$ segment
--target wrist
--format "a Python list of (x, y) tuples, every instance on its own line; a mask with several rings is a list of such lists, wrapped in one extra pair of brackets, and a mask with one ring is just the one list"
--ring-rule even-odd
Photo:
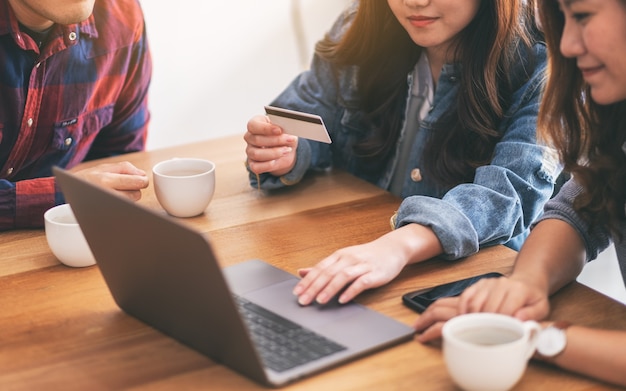
[(443, 249), (439, 240), (432, 229), (428, 227), (413, 223), (402, 226), (385, 235), (393, 242), (392, 246), (402, 251), (403, 258), (406, 260), (405, 264), (415, 263), (429, 259), (441, 254)]

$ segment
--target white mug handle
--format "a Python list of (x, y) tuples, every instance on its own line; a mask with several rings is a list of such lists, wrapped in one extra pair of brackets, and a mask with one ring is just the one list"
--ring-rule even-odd
[(527, 339), (527, 347), (526, 358), (529, 359), (533, 355), (535, 351), (537, 346), (537, 342), (540, 331), (541, 332), (542, 328), (537, 322), (531, 320), (523, 322), (523, 325), (525, 336), (526, 341)]

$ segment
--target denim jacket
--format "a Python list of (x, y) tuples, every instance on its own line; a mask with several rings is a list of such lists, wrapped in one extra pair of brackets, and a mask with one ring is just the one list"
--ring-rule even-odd
[[(414, 223), (430, 227), (438, 237), (444, 249), (443, 258), (455, 259), (473, 254), (482, 246), (505, 244), (517, 250), (528, 234), (530, 225), (540, 214), (544, 204), (550, 197), (561, 168), (556, 153), (551, 149), (536, 142), (536, 122), (545, 69), (546, 51), (544, 44), (537, 43), (533, 48), (535, 55), (534, 61), (519, 65), (520, 77), (527, 72), (533, 76), (518, 84), (498, 130), (503, 136), (496, 146), (490, 164), (477, 168), (473, 183), (460, 184), (452, 188), (437, 188), (423, 180), (415, 164), (409, 164), (401, 195), (403, 199), (395, 220), (395, 228)], [(397, 163), (397, 154), (391, 157), (384, 175), (373, 176), (364, 168), (359, 166), (352, 148), (353, 143), (369, 130), (363, 119), (365, 115), (359, 108), (356, 90), (356, 67), (348, 67), (336, 70), (327, 61), (315, 56), (309, 70), (302, 73), (273, 101), (271, 105), (317, 114), (322, 117), (331, 135), (332, 145), (299, 138), (295, 168), (281, 178), (268, 174), (250, 175), (251, 186), (267, 190), (298, 183), (308, 170), (343, 169), (384, 189), (388, 189)], [(432, 109), (420, 125), (410, 156), (411, 162), (419, 162), (432, 125), (456, 102), (455, 97), (459, 88), (460, 64), (446, 64), (440, 75), (434, 97)], [(346, 28), (347, 11), (337, 22), (329, 34), (338, 38)], [(407, 89), (411, 88), (413, 74), (408, 74)]]

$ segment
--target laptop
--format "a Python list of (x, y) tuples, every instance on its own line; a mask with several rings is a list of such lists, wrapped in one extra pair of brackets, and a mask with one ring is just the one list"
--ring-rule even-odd
[(126, 199), (108, 190), (91, 184), (58, 167), (53, 167), (54, 174), (84, 233), (107, 285), (117, 305), (126, 313), (212, 359), (257, 382), (269, 386), (281, 386), (355, 358), (412, 338), (415, 329), (356, 303), (300, 306), (291, 291), (299, 278), (256, 258), (221, 269), (208, 237), (171, 217)]

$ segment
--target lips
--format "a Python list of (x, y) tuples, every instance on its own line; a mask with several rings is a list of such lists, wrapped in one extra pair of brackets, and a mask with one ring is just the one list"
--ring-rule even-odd
[(600, 72), (603, 68), (603, 66), (583, 67), (579, 66), (579, 70), (580, 70), (584, 78), (588, 78)]
[(416, 27), (425, 27), (435, 22), (438, 18), (434, 17), (420, 16), (412, 16), (408, 18), (408, 19), (411, 25), (415, 26)]

